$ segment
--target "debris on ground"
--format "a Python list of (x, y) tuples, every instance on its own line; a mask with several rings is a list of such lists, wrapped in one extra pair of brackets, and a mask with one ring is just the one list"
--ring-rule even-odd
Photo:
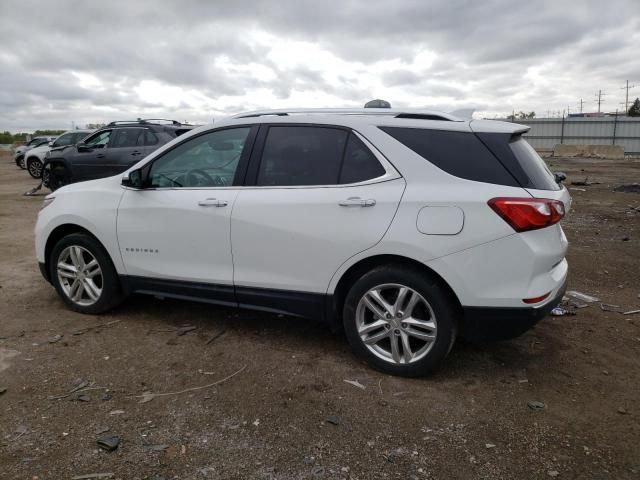
[(530, 409), (535, 410), (542, 410), (546, 408), (546, 407), (545, 403), (538, 401), (529, 401), (528, 404), (527, 404)]
[[(48, 399), (51, 400), (57, 400), (69, 397), (75, 393), (79, 393), (88, 391), (93, 390), (107, 390), (107, 388), (102, 386), (96, 386), (88, 381), (84, 380), (78, 379), (75, 387), (65, 394), (54, 396), (49, 396)], [(75, 399), (83, 401), (89, 401), (87, 400), (81, 400), (78, 395)]]
[(213, 383), (197, 387), (193, 387), (177, 392), (159, 393), (145, 392), (141, 395), (134, 397), (142, 399), (138, 403), (146, 403), (152, 400), (157, 397), (171, 396), (199, 390), (212, 387), (223, 383), (229, 380), (240, 373), (246, 369), (247, 365), (245, 365), (237, 371), (230, 375), (224, 378)]
[(98, 479), (107, 478), (111, 478), (115, 475), (112, 473), (94, 473), (90, 474), (73, 476), (71, 480), (83, 480)]
[(212, 336), (205, 344), (208, 345), (210, 344), (225, 333), (226, 333), (226, 330), (223, 330), (218, 333)]
[(7, 392), (7, 388), (5, 387), (0, 387), (0, 395), (2, 395)]
[(191, 331), (196, 330), (198, 327), (191, 325), (183, 325), (176, 330), (176, 335), (179, 336), (183, 336), (187, 333)]
[(97, 445), (104, 450), (111, 452), (117, 449), (120, 443), (120, 437), (116, 435), (106, 435), (97, 439)]
[(25, 426), (23, 425), (21, 425), (16, 428), (15, 433), (18, 435), (11, 441), (13, 442), (17, 441), (20, 438), (27, 433), (28, 433), (29, 429)]
[(549, 476), (553, 477), (557, 477), (559, 474), (560, 473), (556, 470), (551, 470), (547, 472)]
[(551, 310), (551, 315), (554, 316), (570, 316), (577, 315), (575, 311), (568, 310), (564, 308), (560, 307), (556, 307)]
[(53, 343), (57, 343), (59, 341), (63, 338), (63, 335), (61, 334), (57, 334), (52, 337), (48, 339), (48, 343), (53, 344)]
[(167, 444), (159, 444), (155, 445), (146, 445), (144, 448), (150, 451), (163, 451), (169, 448), (169, 445)]
[(588, 177), (587, 177), (582, 181), (574, 181), (570, 182), (571, 185), (578, 186), (591, 186), (592, 184), (588, 182)]
[(600, 301), (600, 299), (594, 296), (590, 295), (577, 291), (567, 291), (566, 294), (569, 297), (574, 298), (583, 302), (589, 303), (598, 302)]
[[(631, 315), (640, 313), (640, 309), (637, 310), (634, 310), (623, 312), (622, 311), (623, 315)], [(1, 391), (0, 393), (2, 393)]]
[(491, 449), (496, 447), (496, 445), (494, 444), (489, 443), (485, 444), (485, 446), (487, 449)]
[(329, 423), (334, 425), (338, 425), (340, 424), (340, 420), (338, 416), (334, 415), (330, 415), (325, 418), (325, 421)]
[(629, 413), (625, 408), (621, 407), (620, 406), (617, 410), (617, 413), (624, 415), (630, 414)]
[(98, 329), (104, 327), (108, 327), (118, 323), (122, 321), (120, 320), (115, 320), (106, 323), (94, 325), (93, 326), (85, 327), (76, 331), (72, 332), (72, 335), (81, 335), (95, 329)]
[(108, 432), (110, 430), (109, 427), (104, 426), (100, 426), (96, 428), (94, 432), (97, 436), (98, 435)]
[(346, 379), (342, 380), (346, 383), (347, 383), (363, 390), (367, 389), (366, 388), (366, 386), (362, 384), (357, 380), (349, 380)]
[(617, 305), (610, 304), (600, 303), (600, 307), (602, 311), (614, 312), (618, 313), (622, 313), (624, 310), (621, 306)]
[(110, 412), (109, 411), (109, 415), (120, 415), (125, 413), (125, 410), (114, 410)]
[(634, 183), (630, 184), (623, 184), (612, 189), (616, 192), (633, 193), (640, 193), (640, 184), (638, 183)]

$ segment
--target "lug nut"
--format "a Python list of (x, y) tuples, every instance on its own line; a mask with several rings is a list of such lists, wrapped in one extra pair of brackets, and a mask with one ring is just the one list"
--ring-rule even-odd
[(395, 335), (400, 335), (400, 333), (401, 333), (399, 329), (395, 329), (394, 332)]
[(402, 324), (401, 322), (401, 327), (404, 329), (408, 328), (407, 327), (407, 323), (403, 322)]
[(392, 317), (392, 315), (388, 313), (385, 314), (386, 319), (391, 319)]

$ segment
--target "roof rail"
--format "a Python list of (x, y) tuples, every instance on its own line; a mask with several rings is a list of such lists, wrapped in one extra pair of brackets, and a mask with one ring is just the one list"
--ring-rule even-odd
[(166, 122), (171, 125), (178, 126), (188, 126), (191, 124), (184, 124), (179, 122), (175, 120), (163, 119), (157, 119), (152, 118), (148, 119), (140, 119), (128, 121), (113, 121), (108, 124), (108, 126), (114, 126), (122, 124), (148, 124), (152, 123), (157, 124), (160, 122)]
[(246, 118), (251, 118), (265, 116), (286, 116), (300, 114), (350, 115), (383, 116), (398, 118), (404, 118), (447, 121), (463, 121), (458, 117), (445, 112), (424, 110), (377, 108), (299, 108), (295, 109), (284, 109), (262, 110), (246, 112), (237, 114), (230, 117), (235, 119)]

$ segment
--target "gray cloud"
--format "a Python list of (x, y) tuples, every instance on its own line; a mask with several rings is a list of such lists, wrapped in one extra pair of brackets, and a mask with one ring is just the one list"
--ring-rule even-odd
[[(640, 25), (640, 4), (637, 0), (585, 1), (577, 5), (549, 0), (526, 2), (453, 0), (436, 2), (413, 0), (390, 2), (384, 0), (319, 2), (294, 0), (238, 2), (210, 2), (193, 0), (84, 2), (71, 0), (44, 2), (4, 1), (0, 18), (0, 129), (18, 130), (69, 125), (70, 121), (93, 122), (151, 114), (208, 122), (213, 115), (257, 107), (279, 107), (278, 103), (307, 98), (317, 104), (359, 105), (373, 96), (387, 98), (395, 105), (452, 108), (475, 105), (489, 115), (517, 110), (559, 110), (582, 97), (590, 101), (598, 87), (610, 92), (604, 108), (614, 110), (624, 94), (619, 88), (627, 78), (640, 83), (640, 62), (636, 62)], [(309, 55), (296, 51), (286, 62), (272, 58), (272, 53), (298, 41), (314, 47)], [(170, 94), (140, 95), (143, 81), (173, 89)], [(313, 56), (319, 51), (329, 52), (335, 60), (330, 65)], [(428, 100), (446, 98), (450, 104), (436, 105)], [(99, 83), (82, 82), (83, 75)], [(423, 61), (425, 52), (433, 63)]]

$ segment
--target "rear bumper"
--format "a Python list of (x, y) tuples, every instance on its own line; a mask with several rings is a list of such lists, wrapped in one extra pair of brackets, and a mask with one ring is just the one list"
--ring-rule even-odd
[(566, 278), (551, 300), (539, 307), (512, 308), (508, 307), (463, 307), (463, 318), (460, 335), (466, 340), (473, 342), (482, 342), (511, 339), (521, 335), (530, 329), (546, 316), (560, 303), (565, 292), (567, 279)]

